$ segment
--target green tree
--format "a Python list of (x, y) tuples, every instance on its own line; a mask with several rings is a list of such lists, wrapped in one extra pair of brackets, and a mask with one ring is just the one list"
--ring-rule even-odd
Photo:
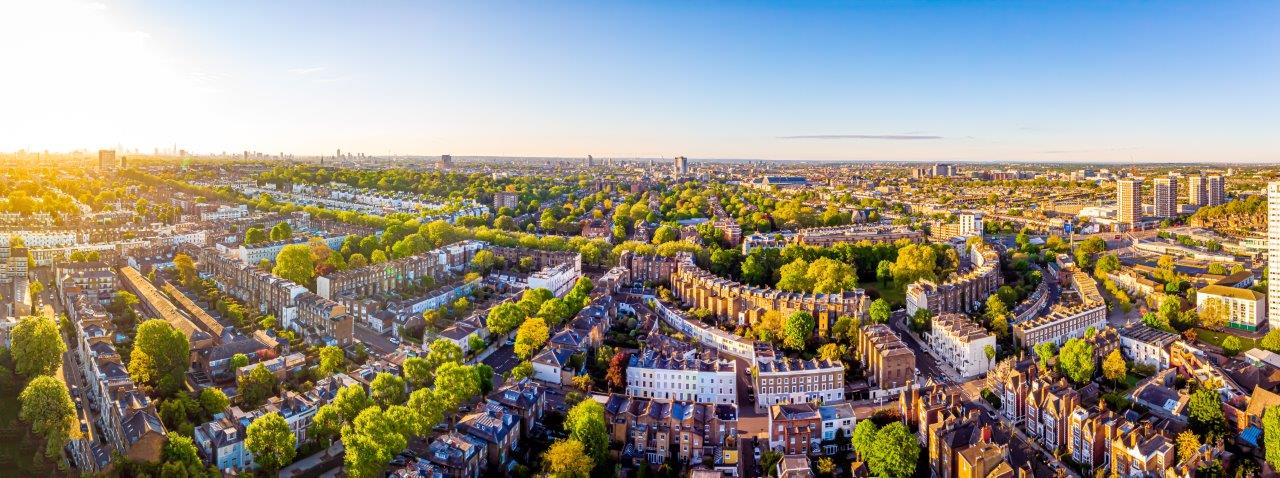
[[(205, 476), (206, 471), (198, 454), (197, 449), (191, 438), (169, 431), (161, 456), (163, 463), (175, 471), (178, 476), (189, 476), (196, 477)], [(183, 472), (176, 472), (179, 468)], [(162, 473), (162, 478), (166, 475)]]
[(370, 383), (370, 394), (375, 403), (385, 408), (394, 405), (402, 404), (406, 398), (405, 395), (405, 381), (400, 376), (385, 372), (381, 372), (376, 375), (374, 380)]
[(238, 387), (239, 397), (244, 408), (250, 409), (258, 407), (268, 398), (275, 395), (276, 380), (274, 375), (260, 364), (247, 374), (239, 379)]
[(1193, 393), (1187, 408), (1189, 428), (1207, 440), (1216, 439), (1224, 435), (1227, 429), (1227, 424), (1220, 395), (1216, 390), (1203, 388)]
[(1228, 356), (1234, 356), (1238, 354), (1242, 351), (1243, 347), (1242, 343), (1238, 337), (1229, 334), (1222, 342), (1223, 353)]
[(1065, 343), (1058, 355), (1059, 361), (1058, 365), (1062, 373), (1079, 386), (1085, 384), (1092, 380), (1096, 367), (1093, 352), (1093, 345), (1079, 338), (1072, 338)]
[(434, 390), (424, 388), (415, 391), (410, 395), (407, 406), (419, 416), (419, 423), (422, 428), (419, 434), (426, 434), (430, 429), (443, 420), (444, 412), (443, 403), (436, 395)]
[(246, 429), (245, 448), (253, 454), (254, 460), (260, 467), (269, 472), (274, 472), (293, 461), (296, 451), (296, 437), (283, 417), (273, 412), (258, 417), (252, 421)]
[(367, 478), (380, 477), (388, 462), (408, 444), (400, 431), (400, 426), (392, 421), (378, 407), (371, 407), (362, 411), (351, 426), (341, 428), (341, 438), (345, 448), (344, 459), (344, 471), (347, 476), (354, 478)]
[(166, 321), (158, 319), (152, 319), (144, 322), (138, 327), (134, 345), (127, 371), (136, 382), (150, 384), (166, 395), (173, 393), (181, 388), (190, 363), (190, 345), (186, 337)]
[(787, 320), (784, 331), (784, 335), (783, 346), (795, 350), (803, 350), (808, 339), (813, 333), (816, 323), (815, 319), (809, 312), (799, 311), (791, 314)]
[(58, 327), (53, 318), (41, 316), (27, 316), (21, 318), (13, 329), (11, 336), (11, 350), (16, 372), (28, 377), (54, 374), (62, 360), (62, 355), (66, 350), (66, 346), (59, 333)]
[(1057, 352), (1055, 344), (1052, 342), (1042, 342), (1042, 343), (1035, 345), (1033, 349), (1037, 356), (1040, 370), (1047, 370), (1050, 362), (1056, 357)]
[(292, 231), (291, 227), (287, 222), (281, 221), (272, 227), (270, 231), (270, 240), (275, 241), (280, 241), (288, 239), (292, 237)]
[(433, 371), (439, 368), (442, 364), (449, 363), (462, 364), (463, 360), (463, 354), (461, 348), (453, 342), (444, 338), (438, 338), (429, 345), (429, 350), (426, 359), (430, 370)]
[(522, 325), (517, 332), (514, 348), (515, 354), (520, 358), (526, 360), (530, 359), (537, 350), (543, 346), (549, 338), (549, 329), (545, 321), (537, 317), (527, 319)]
[(551, 327), (556, 327), (566, 321), (573, 312), (565, 301), (558, 298), (552, 298), (542, 303), (537, 315), (541, 318)]
[(491, 250), (479, 250), (473, 257), (471, 263), (471, 267), (482, 274), (486, 274), (499, 262), (497, 257)]
[(1117, 349), (1109, 353), (1102, 365), (1104, 377), (1111, 381), (1116, 382), (1125, 377), (1127, 373), (1127, 365), (1119, 350)]
[(798, 258), (793, 261), (783, 266), (779, 269), (780, 278), (776, 287), (780, 290), (796, 292), (812, 292), (816, 283), (808, 276), (809, 262), (802, 258)]
[(242, 353), (237, 353), (231, 357), (230, 362), (230, 367), (232, 371), (237, 370), (242, 367), (249, 365), (250, 360), (248, 356)]
[(318, 408), (316, 413), (313, 417), (308, 432), (309, 438), (323, 444), (328, 445), (332, 439), (338, 435), (343, 425), (343, 420), (337, 408), (333, 405), (329, 404), (325, 404)]
[(565, 421), (565, 428), (569, 433), (569, 437), (583, 443), (587, 454), (596, 462), (602, 463), (607, 459), (609, 438), (603, 406), (594, 400), (583, 400), (568, 411)]
[(899, 249), (897, 258), (890, 270), (894, 279), (898, 284), (905, 285), (921, 279), (933, 281), (937, 281), (937, 275), (935, 269), (937, 262), (937, 252), (928, 245), (910, 244)]
[(1221, 300), (1216, 298), (1207, 298), (1197, 313), (1202, 327), (1212, 330), (1219, 330), (1227, 325), (1229, 314), (1228, 306)]
[(476, 379), (479, 392), (482, 397), (485, 396), (492, 391), (493, 387), (494, 370), (488, 365), (483, 363), (479, 363), (472, 366), (473, 371)]
[(883, 324), (888, 323), (891, 315), (891, 309), (889, 303), (882, 298), (879, 298), (871, 303), (869, 310), (869, 317), (872, 323), (879, 324)]
[(312, 282), (315, 276), (315, 263), (312, 257), (311, 248), (305, 244), (291, 244), (283, 247), (277, 255), (272, 273), (277, 276), (307, 287), (312, 287)]
[(931, 330), (932, 314), (928, 309), (920, 308), (912, 315), (910, 326), (912, 330), (918, 333), (929, 333)]
[(1075, 252), (1075, 261), (1079, 267), (1085, 270), (1093, 270), (1095, 261), (1097, 256), (1106, 250), (1106, 241), (1099, 237), (1090, 237), (1080, 243)]
[(914, 435), (910, 432), (902, 422), (896, 421), (887, 425), (876, 433), (874, 441), (871, 445), (867, 462), (873, 476), (892, 478), (906, 478), (914, 475), (916, 466), (920, 451), (920, 446)]
[(655, 230), (651, 242), (656, 245), (677, 240), (680, 237), (679, 232), (676, 228), (668, 225), (662, 225)]
[(434, 371), (425, 358), (421, 357), (410, 357), (405, 359), (402, 364), (403, 374), (408, 383), (415, 389), (427, 386), (431, 383), (431, 377)]
[(342, 349), (336, 346), (327, 346), (320, 348), (318, 354), (319, 358), (319, 362), (317, 366), (317, 373), (319, 377), (328, 377), (345, 370), (345, 354)]
[(454, 409), (476, 396), (479, 392), (478, 381), (473, 366), (461, 365), (449, 361), (437, 369), (435, 381), (435, 395), (441, 402), (445, 410)]
[(526, 310), (514, 303), (506, 302), (494, 307), (490, 309), (486, 323), (492, 333), (496, 335), (501, 336), (506, 334), (520, 326), (527, 317)]
[(267, 233), (260, 227), (255, 226), (247, 229), (244, 238), (244, 244), (249, 245), (254, 245), (268, 241), (267, 240)]
[(357, 384), (353, 384), (340, 389), (330, 403), (335, 407), (344, 422), (350, 423), (354, 421), (359, 414), (364, 410), (375, 405), (367, 395), (363, 387)]
[(184, 253), (177, 253), (174, 258), (175, 268), (179, 278), (179, 282), (185, 286), (192, 287), (198, 278), (193, 259), (188, 255)]
[(988, 360), (990, 367), (994, 359), (997, 354), (995, 347), (991, 345), (985, 345), (984, 348), (984, 354)]
[(199, 395), (199, 402), (202, 408), (207, 414), (212, 415), (225, 411), (230, 402), (224, 392), (216, 388), (210, 387), (202, 390)]
[(543, 454), (544, 470), (551, 476), (569, 478), (585, 478), (589, 476), (594, 466), (594, 461), (585, 451), (584, 443), (572, 438), (555, 442)]
[(1280, 406), (1272, 406), (1265, 409), (1263, 414), (1262, 421), (1264, 434), (1263, 439), (1263, 447), (1265, 451), (1265, 458), (1272, 468), (1280, 468)]
[(878, 428), (874, 422), (870, 420), (859, 420), (852, 434), (852, 445), (854, 450), (865, 460), (870, 457), (871, 447), (875, 441)]
[(43, 374), (30, 381), (18, 397), (21, 404), (19, 417), (30, 424), (32, 430), (46, 439), (46, 456), (55, 457), (71, 437), (72, 425), (76, 412), (65, 384), (60, 380)]
[(893, 280), (893, 262), (886, 260), (880, 260), (877, 265), (876, 270), (876, 277), (882, 286), (887, 286), (888, 281)]
[(1271, 352), (1280, 352), (1280, 329), (1273, 329), (1266, 334), (1259, 343), (1260, 347)]

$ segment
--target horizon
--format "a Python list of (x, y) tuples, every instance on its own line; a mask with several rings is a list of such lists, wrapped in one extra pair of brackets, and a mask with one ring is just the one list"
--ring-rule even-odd
[(232, 3), (155, 4), (136, 0), (97, 2), (57, 0), (0, 6), (0, 52), (20, 73), (0, 78), (0, 101), (9, 113), (0, 120), (0, 151), (182, 149), (201, 155), (246, 151), (321, 156), (340, 150), (374, 156), (569, 158), (689, 158), (696, 161), (938, 162), (1068, 164), (1266, 164), (1276, 162), (1280, 139), (1267, 125), (1280, 124), (1280, 64), (1280, 40), (1269, 32), (1280, 16), (1280, 5), (1262, 2), (1198, 3), (1089, 2), (1069, 4), (907, 3), (687, 4), (666, 1), (641, 4), (387, 4), (378, 6)]

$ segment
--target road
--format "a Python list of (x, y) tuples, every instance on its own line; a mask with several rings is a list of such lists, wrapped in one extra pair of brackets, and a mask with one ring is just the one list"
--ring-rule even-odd
[(916, 365), (918, 376), (949, 380), (956, 374), (948, 369), (949, 367), (939, 364), (932, 354), (925, 349), (906, 328), (907, 315), (903, 308), (892, 312), (889, 323), (891, 329), (899, 335), (916, 356)]

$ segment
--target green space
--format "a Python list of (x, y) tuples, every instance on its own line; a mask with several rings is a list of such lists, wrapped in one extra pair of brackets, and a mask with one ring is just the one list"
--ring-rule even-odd
[(905, 287), (900, 287), (896, 281), (891, 280), (886, 283), (883, 287), (879, 281), (869, 281), (858, 285), (868, 292), (868, 294), (875, 295), (886, 300), (890, 304), (891, 308), (896, 309), (902, 307), (905, 302)]
[(0, 367), (0, 469), (5, 470), (4, 475), (11, 476), (76, 476), (76, 473), (59, 471), (56, 460), (48, 458), (44, 455), (44, 439), (36, 435), (29, 426), (19, 420), (20, 403), (18, 397), (21, 391), (22, 380), (6, 367)]
[(1241, 350), (1248, 350), (1257, 347), (1257, 343), (1256, 339), (1229, 333), (1209, 330), (1202, 328), (1196, 328), (1196, 337), (1198, 341), (1216, 346), (1222, 348), (1222, 342), (1229, 336), (1235, 336), (1241, 343)]

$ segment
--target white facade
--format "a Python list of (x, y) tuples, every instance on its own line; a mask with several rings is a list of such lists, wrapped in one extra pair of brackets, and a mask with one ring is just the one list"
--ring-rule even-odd
[(1153, 189), (1153, 203), (1156, 217), (1172, 217), (1177, 215), (1177, 193), (1178, 189), (1176, 177), (1167, 177), (1155, 179)]
[(959, 235), (963, 237), (982, 236), (984, 231), (983, 218), (982, 214), (973, 213), (958, 214), (959, 222)]
[(1170, 365), (1170, 356), (1168, 348), (1168, 344), (1176, 340), (1176, 336), (1167, 332), (1143, 327), (1144, 331), (1136, 334), (1127, 329), (1120, 333), (1120, 345), (1122, 355), (1135, 363), (1154, 367), (1157, 371), (1167, 369)]
[(634, 397), (667, 399), (705, 403), (730, 404), (737, 402), (736, 362), (730, 360), (707, 362), (696, 360), (686, 361), (678, 360), (672, 361), (647, 357), (633, 357), (633, 364), (627, 368), (627, 394)]
[(1268, 264), (1272, 265), (1268, 270), (1268, 326), (1275, 331), (1280, 325), (1280, 182), (1270, 182), (1267, 187), (1268, 203), (1268, 230), (1267, 234), (1268, 258)]
[(562, 297), (569, 292), (577, 280), (581, 272), (580, 267), (575, 267), (575, 262), (566, 262), (561, 265), (547, 268), (536, 272), (530, 275), (527, 282), (530, 289), (544, 288), (552, 292), (555, 297)]
[(994, 349), (997, 345), (995, 336), (962, 314), (944, 314), (932, 320), (931, 331), (928, 337), (928, 344), (943, 360), (956, 369), (962, 377), (972, 377), (986, 373), (991, 367), (993, 360), (987, 358), (985, 350), (988, 346)]
[(1246, 289), (1216, 285), (1210, 285), (1198, 290), (1196, 296), (1197, 312), (1203, 312), (1206, 306), (1212, 301), (1217, 301), (1223, 304), (1228, 312), (1227, 323), (1228, 327), (1242, 330), (1255, 331), (1266, 322), (1266, 296), (1250, 289)]

